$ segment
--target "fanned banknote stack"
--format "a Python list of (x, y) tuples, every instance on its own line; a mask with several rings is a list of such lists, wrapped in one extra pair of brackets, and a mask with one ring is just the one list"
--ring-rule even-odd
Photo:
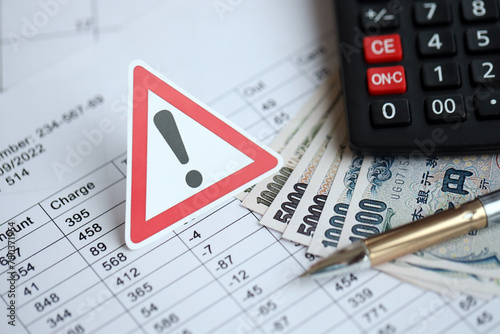
[[(268, 228), (281, 232), (283, 238), (308, 247), (308, 253), (318, 257), (324, 257), (356, 240), (365, 238), (453, 207), (500, 188), (500, 159), (498, 154), (491, 154), (455, 156), (425, 156), (417, 152), (405, 157), (360, 156), (351, 152), (348, 146), (341, 89), (337, 74), (320, 88), (299, 113), (274, 140), (270, 146), (281, 154), (285, 163), (278, 173), (266, 179), (239, 195), (242, 205), (262, 216), (260, 223)], [(462, 292), (487, 297), (500, 294), (500, 226), (474, 232), (383, 265), (376, 268), (403, 280), (442, 293)]]

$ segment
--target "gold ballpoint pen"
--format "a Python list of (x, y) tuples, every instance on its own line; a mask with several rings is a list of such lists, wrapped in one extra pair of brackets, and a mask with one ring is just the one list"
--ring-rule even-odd
[(329, 272), (333, 275), (341, 275), (370, 268), (408, 254), (445, 241), (478, 229), (500, 224), (500, 191), (496, 191), (459, 206), (402, 226), (367, 239), (355, 242), (337, 251), (333, 254), (311, 266), (302, 276)]

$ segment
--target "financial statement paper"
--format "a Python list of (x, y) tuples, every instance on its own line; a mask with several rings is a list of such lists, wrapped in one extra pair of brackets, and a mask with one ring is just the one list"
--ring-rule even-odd
[[(192, 1), (148, 2), (148, 10), (95, 39), (99, 16), (95, 1), (88, 1), (93, 40), (55, 60), (39, 62), (36, 71), (27, 71), (34, 49), (52, 57), (64, 43), (46, 43), (36, 36), (16, 45), (27, 65), (9, 61), (16, 55), (4, 25), (2, 36), (3, 91), (0, 95), (0, 292), (2, 302), (0, 333), (336, 333), (391, 333), (410, 332), (421, 333), (494, 332), (499, 327), (498, 298), (486, 301), (463, 295), (450, 298), (420, 289), (374, 270), (352, 275), (319, 279), (300, 279), (296, 277), (315, 260), (302, 247), (280, 239), (279, 235), (259, 225), (259, 216), (241, 207), (236, 199), (228, 201), (210, 213), (188, 222), (165, 239), (140, 250), (131, 251), (124, 245), (124, 227), (126, 160), (127, 69), (131, 60), (141, 59), (265, 143), (269, 143), (334, 68), (335, 48), (334, 25), (330, 1), (236, 1)], [(35, 20), (48, 1), (33, 2), (32, 12), (18, 15), (19, 22)], [(60, 11), (46, 23), (65, 22), (65, 4), (60, 1)], [(112, 23), (112, 6), (101, 10)], [(15, 64), (24, 70), (19, 77), (12, 69)], [(123, 10), (118, 2), (113, 2), (117, 13)], [(2, 0), (2, 9), (14, 2)], [(167, 196), (172, 189), (165, 189), (159, 196)]]

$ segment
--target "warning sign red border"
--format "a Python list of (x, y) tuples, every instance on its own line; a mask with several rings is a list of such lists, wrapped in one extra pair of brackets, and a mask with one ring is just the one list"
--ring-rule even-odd
[[(127, 203), (128, 232), (127, 241), (131, 243), (129, 247), (134, 248), (147, 239), (172, 226), (176, 223), (185, 221), (191, 215), (238, 189), (243, 187), (258, 177), (279, 167), (280, 159), (260, 146), (211, 112), (205, 107), (169, 83), (161, 79), (146, 68), (144, 63), (133, 65), (132, 103), (132, 130), (129, 123), (129, 133), (132, 137), (132, 143), (129, 147), (129, 161), (130, 195), (127, 199), (132, 203)], [(146, 218), (147, 153), (148, 123), (148, 91), (151, 91), (206, 128), (232, 146), (252, 159), (252, 163), (179, 203), (172, 207), (168, 208), (162, 213), (148, 220)], [(170, 192), (175, 192), (175, 189), (165, 189), (166, 196)]]

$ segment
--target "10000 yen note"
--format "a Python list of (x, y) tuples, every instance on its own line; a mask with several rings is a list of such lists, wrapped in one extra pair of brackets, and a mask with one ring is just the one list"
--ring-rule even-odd
[(337, 153), (340, 149), (346, 135), (343, 113), (334, 112), (329, 117), (312, 142), (277, 195), (260, 221), (260, 224), (277, 231), (284, 232), (288, 222), (292, 217), (301, 198), (308, 185), (311, 178), (314, 174), (318, 164), (326, 150), (331, 150)]
[(341, 97), (340, 82), (332, 82), (328, 88), (316, 103), (312, 105), (311, 115), (308, 118), (286, 145), (281, 154), (285, 165), (276, 173), (259, 182), (245, 198), (241, 204), (245, 207), (253, 211), (263, 215), (291, 173), (309, 145), (329, 115), (335, 110), (339, 113), (339, 108), (335, 109), (339, 102)]
[(339, 72), (335, 71), (328, 80), (325, 81), (308, 100), (304, 106), (300, 109), (295, 117), (283, 127), (270, 144), (269, 147), (279, 153), (281, 153), (291, 140), (305, 124), (308, 119), (315, 113), (322, 113), (322, 111), (317, 108), (318, 103), (326, 96), (329, 94), (336, 94), (336, 90), (340, 89), (339, 82)]
[(336, 250), (346, 214), (354, 191), (361, 167), (363, 161), (363, 157), (352, 153), (351, 149), (345, 148), (343, 155), (342, 160), (321, 213), (309, 246), (308, 253), (319, 256), (328, 256)]
[[(355, 191), (340, 238), (339, 246), (344, 246), (358, 239), (362, 239), (425, 217), (472, 200), (491, 191), (500, 188), (500, 169), (497, 155), (483, 155), (479, 156), (412, 158), (375, 157), (364, 161)], [(500, 277), (500, 242), (500, 228), (492, 227), (464, 235), (439, 245), (431, 247), (415, 254), (421, 257), (427, 254), (441, 260), (449, 261), (464, 265), (476, 265), (495, 273), (491, 276)]]
[(326, 150), (318, 165), (318, 166), (312, 177), (285, 230), (282, 237), (286, 239), (303, 245), (308, 246), (311, 240), (325, 202), (334, 180), (342, 158), (342, 154), (346, 146), (346, 142), (344, 139), (339, 150)]
[[(334, 86), (339, 87), (339, 75), (338, 71), (334, 71), (330, 78), (324, 81), (302, 108), (298, 112), (293, 119), (284, 126), (269, 145), (269, 147), (278, 153), (281, 153), (286, 146), (305, 124), (308, 118), (315, 114), (322, 112), (316, 106), (321, 99), (327, 94), (331, 93), (331, 88)], [(235, 197), (242, 201), (244, 200), (246, 196), (250, 193), (253, 187), (251, 187), (242, 192), (237, 194)]]

